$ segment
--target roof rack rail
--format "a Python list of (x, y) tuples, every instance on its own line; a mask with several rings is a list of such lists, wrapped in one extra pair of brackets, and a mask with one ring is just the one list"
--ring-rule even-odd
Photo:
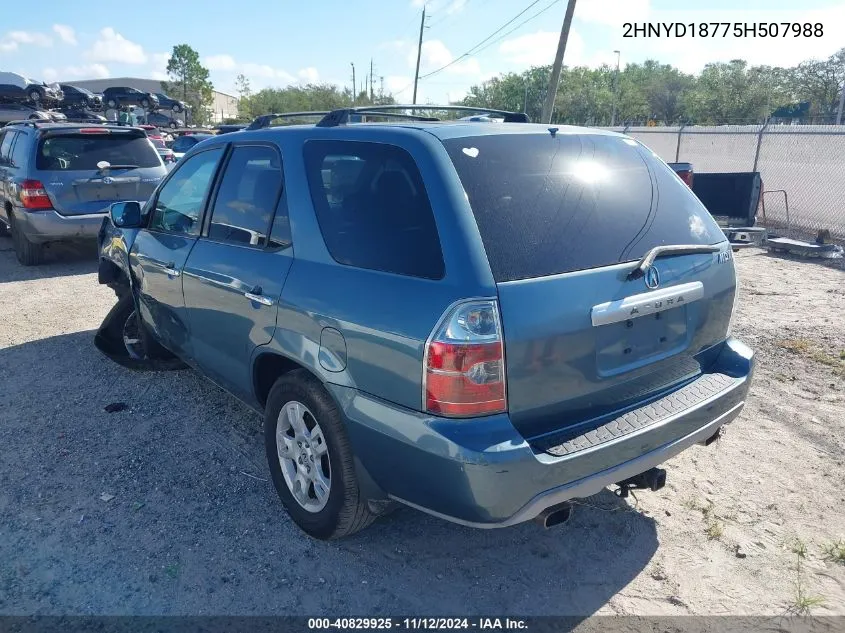
[(504, 122), (521, 123), (526, 123), (530, 122), (526, 113), (514, 112), (482, 107), (446, 105), (397, 105), (363, 106), (337, 109), (327, 114), (321, 121), (317, 123), (317, 127), (333, 127), (350, 122), (350, 117), (357, 115), (361, 116), (368, 115), (396, 118), (403, 118), (422, 121), (439, 121), (437, 117), (391, 112), (395, 110), (419, 110), (442, 111), (469, 112), (498, 115), (503, 116)]
[(255, 130), (270, 127), (271, 122), (280, 118), (300, 118), (308, 116), (320, 117), (324, 117), (330, 113), (327, 111), (303, 111), (301, 112), (273, 113), (260, 116), (253, 120), (253, 122), (244, 129), (249, 130)]
[(43, 124), (50, 123), (57, 123), (54, 121), (50, 121), (31, 119), (23, 119), (21, 120), (17, 120), (6, 122), (3, 127), (7, 126), (16, 125), (27, 125), (36, 128), (39, 123)]

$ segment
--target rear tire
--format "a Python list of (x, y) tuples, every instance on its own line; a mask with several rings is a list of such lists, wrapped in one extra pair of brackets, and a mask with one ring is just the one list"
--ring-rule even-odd
[[(305, 532), (316, 539), (329, 540), (348, 536), (368, 526), (377, 517), (370, 510), (366, 499), (362, 497), (354, 467), (353, 452), (337, 405), (319, 381), (305, 369), (289, 372), (278, 379), (270, 390), (265, 409), (265, 445), (269, 468), (275, 488), (290, 517)], [(283, 446), (289, 441), (294, 457), (306, 455), (303, 465), (309, 463), (307, 455), (314, 455), (323, 475), (328, 471), (328, 497), (320, 508), (316, 484), (307, 483), (306, 498), (313, 490), (315, 507), (309, 510), (297, 500), (283, 473), (283, 462), (287, 464), (288, 473), (305, 473), (294, 460), (287, 460), (280, 456), (279, 446)], [(288, 417), (280, 418), (283, 408), (290, 403), (296, 403), (304, 408), (303, 420), (310, 420), (310, 431), (316, 432), (308, 438), (314, 440), (304, 448), (307, 453), (299, 453), (302, 447), (296, 445), (300, 434), (294, 435), (293, 425), (286, 421)], [(320, 456), (321, 452), (327, 458), (328, 464)]]
[(16, 223), (12, 216), (11, 221), (11, 232), (15, 253), (19, 263), (25, 266), (32, 266), (41, 264), (43, 260), (43, 245), (31, 242), (17, 227)]
[(117, 101), (113, 98), (109, 98), (106, 102), (107, 106), (111, 109), (116, 109), (118, 104), (117, 105)]
[(40, 104), (42, 97), (41, 93), (37, 90), (32, 90), (29, 94), (29, 98), (36, 104)]

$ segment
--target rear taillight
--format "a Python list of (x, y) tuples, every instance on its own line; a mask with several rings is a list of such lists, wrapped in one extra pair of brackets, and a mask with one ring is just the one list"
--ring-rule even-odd
[(42, 183), (36, 180), (24, 180), (20, 188), (20, 198), (22, 206), (26, 209), (36, 210), (41, 209), (52, 209), (52, 204)]
[(692, 188), (694, 175), (693, 171), (691, 170), (682, 170), (676, 172), (679, 177), (686, 183), (689, 188)]
[(493, 300), (471, 300), (453, 307), (444, 316), (429, 340), (425, 351), (424, 384), (425, 411), (438, 415), (453, 417), (470, 417), (507, 411), (506, 382), (502, 333), (497, 302)]

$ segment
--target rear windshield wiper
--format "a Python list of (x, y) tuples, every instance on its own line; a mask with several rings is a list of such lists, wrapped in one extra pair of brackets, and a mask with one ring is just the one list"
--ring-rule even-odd
[(125, 170), (136, 169), (140, 167), (137, 165), (126, 164), (128, 165), (111, 165), (104, 170), (99, 171), (120, 170)]
[(717, 245), (665, 245), (652, 248), (640, 259), (638, 265), (628, 274), (627, 279), (632, 280), (643, 277), (648, 270), (653, 265), (655, 260), (660, 257), (702, 253), (712, 253), (720, 251), (721, 247)]

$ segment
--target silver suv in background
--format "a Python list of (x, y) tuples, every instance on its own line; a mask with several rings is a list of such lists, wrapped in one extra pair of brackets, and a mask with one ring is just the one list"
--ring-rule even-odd
[(0, 126), (7, 124), (14, 121), (29, 120), (54, 121), (63, 121), (67, 118), (65, 114), (47, 110), (34, 106), (24, 104), (10, 103), (4, 103), (0, 102)]
[(128, 127), (28, 121), (22, 121), (6, 126), (0, 133), (0, 232), (10, 232), (16, 255), (22, 265), (33, 265), (41, 263), (45, 246), (53, 242), (95, 241), (98, 230), (112, 203), (123, 201), (144, 201), (150, 196), (167, 172), (158, 153), (142, 129)]

